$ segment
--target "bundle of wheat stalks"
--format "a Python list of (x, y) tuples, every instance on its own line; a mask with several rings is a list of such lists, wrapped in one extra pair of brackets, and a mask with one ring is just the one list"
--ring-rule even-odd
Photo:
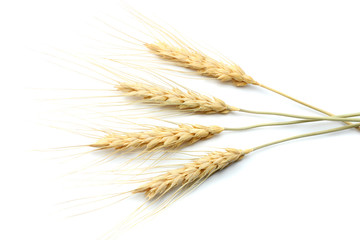
[[(115, 63), (133, 67), (138, 70), (151, 73), (152, 79), (141, 79), (141, 77), (119, 72), (115, 68), (105, 64), (99, 67), (118, 78), (113, 81), (115, 90), (133, 104), (145, 104), (149, 107), (153, 106), (171, 111), (176, 111), (180, 113), (199, 114), (224, 114), (240, 112), (255, 114), (278, 115), (292, 118), (296, 120), (281, 122), (273, 122), (235, 128), (231, 128), (223, 126), (205, 126), (196, 124), (176, 123), (177, 127), (153, 126), (143, 131), (133, 132), (109, 132), (88, 146), (101, 150), (113, 151), (114, 153), (139, 151), (142, 153), (171, 152), (213, 137), (225, 131), (238, 131), (260, 127), (284, 125), (323, 121), (336, 121), (343, 125), (336, 128), (303, 134), (267, 143), (247, 149), (237, 149), (231, 148), (207, 153), (200, 157), (168, 171), (147, 179), (141, 184), (125, 193), (129, 195), (142, 194), (151, 202), (166, 198), (165, 205), (200, 184), (217, 171), (221, 170), (240, 160), (246, 155), (266, 147), (295, 139), (360, 127), (360, 118), (356, 118), (360, 113), (355, 113), (340, 115), (335, 115), (294, 98), (264, 85), (256, 81), (237, 65), (230, 61), (221, 61), (211, 57), (188, 44), (179, 37), (154, 23), (137, 12), (133, 11), (133, 15), (152, 30), (159, 38), (151, 42), (140, 41), (120, 32), (122, 39), (129, 37), (126, 41), (133, 40), (135, 46), (140, 49), (140, 54), (151, 55), (164, 64), (173, 64), (192, 71), (200, 76), (204, 76), (209, 79), (216, 79), (222, 82), (230, 82), (236, 87), (242, 87), (249, 84), (267, 89), (323, 114), (319, 116), (306, 116), (283, 113), (247, 110), (236, 106), (231, 106), (220, 99), (202, 94), (176, 84), (170, 79), (165, 79), (160, 73), (169, 69), (154, 67), (131, 61), (125, 62), (118, 59), (105, 59)], [(171, 84), (166, 86), (152, 82), (155, 78)], [(190, 75), (182, 74), (185, 79)]]

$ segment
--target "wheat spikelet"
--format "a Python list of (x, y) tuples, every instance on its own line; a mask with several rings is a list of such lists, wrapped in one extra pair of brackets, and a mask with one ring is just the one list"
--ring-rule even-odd
[(124, 92), (124, 96), (132, 96), (140, 98), (147, 103), (153, 103), (158, 104), (164, 106), (171, 106), (176, 107), (179, 109), (199, 113), (209, 114), (222, 113), (228, 113), (231, 111), (239, 110), (239, 109), (228, 105), (223, 101), (219, 99), (215, 98), (211, 98), (207, 96), (189, 90), (186, 92), (174, 87), (171, 89), (164, 88), (159, 86), (140, 83), (120, 82), (116, 87), (117, 90)]
[(231, 81), (234, 85), (239, 86), (244, 86), (248, 84), (258, 84), (253, 78), (245, 74), (245, 73), (239, 66), (235, 64), (229, 65), (218, 61), (200, 52), (184, 48), (174, 47), (163, 42), (158, 42), (154, 44), (145, 44), (146, 47), (153, 53), (167, 60), (174, 62), (183, 67), (191, 69), (196, 71), (205, 76), (216, 78), (222, 81)]
[(150, 182), (143, 185), (134, 190), (133, 189), (133, 193), (144, 193), (149, 200), (154, 199), (154, 197), (164, 194), (174, 188), (180, 186), (185, 186), (208, 177), (214, 173), (243, 158), (243, 156), (252, 150), (242, 150), (229, 148), (225, 151), (216, 151), (185, 165), (184, 167), (177, 169), (171, 170), (166, 173), (152, 179)]
[(137, 149), (156, 150), (162, 148), (175, 149), (183, 145), (190, 145), (200, 140), (206, 139), (210, 138), (224, 130), (224, 128), (217, 126), (208, 126), (196, 125), (180, 124), (178, 128), (160, 127), (155, 127), (151, 130), (140, 132), (133, 132), (121, 134), (110, 134), (102, 138), (90, 146), (105, 149), (115, 149), (120, 150)]

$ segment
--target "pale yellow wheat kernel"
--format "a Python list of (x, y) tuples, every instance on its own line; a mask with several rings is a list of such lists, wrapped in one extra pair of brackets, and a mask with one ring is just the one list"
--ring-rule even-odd
[(240, 109), (228, 105), (223, 101), (216, 98), (211, 98), (209, 97), (190, 90), (186, 92), (174, 87), (170, 89), (161, 87), (156, 85), (151, 85), (140, 83), (120, 82), (116, 87), (116, 89), (124, 93), (125, 96), (131, 96), (140, 98), (146, 103), (151, 103), (158, 104), (164, 106), (172, 106), (182, 110), (193, 112), (207, 114), (224, 113), (228, 113), (231, 111), (235, 111)]
[(156, 42), (158, 43), (146, 44), (144, 45), (153, 53), (164, 59), (171, 61), (183, 67), (194, 70), (202, 75), (215, 78), (225, 82), (230, 81), (237, 86), (244, 86), (250, 84), (258, 85), (258, 83), (251, 77), (245, 74), (245, 73), (239, 66), (235, 64), (229, 65), (216, 60), (208, 56), (197, 51), (189, 50), (185, 48), (174, 47), (170, 45), (163, 42)]
[(201, 140), (210, 138), (224, 130), (224, 128), (217, 126), (208, 126), (184, 124), (180, 124), (178, 128), (160, 127), (155, 127), (151, 130), (139, 132), (132, 132), (120, 134), (110, 134), (102, 138), (90, 146), (93, 147), (97, 147), (103, 149), (115, 149), (120, 150), (145, 149), (150, 151), (162, 148), (173, 149), (186, 145), (190, 145)]
[(186, 186), (195, 182), (205, 179), (214, 173), (243, 158), (245, 154), (246, 154), (252, 151), (251, 149), (247, 150), (242, 150), (229, 148), (224, 151), (218, 151), (212, 152), (205, 156), (198, 159), (191, 163), (185, 164), (182, 168), (171, 170), (166, 173), (159, 176), (155, 177), (149, 182), (133, 190), (133, 193), (144, 193), (149, 200), (153, 199), (157, 196), (159, 196), (177, 187), (182, 186)]

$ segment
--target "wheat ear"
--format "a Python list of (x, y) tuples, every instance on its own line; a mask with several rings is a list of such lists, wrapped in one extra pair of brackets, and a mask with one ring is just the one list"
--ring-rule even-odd
[(217, 98), (211, 98), (193, 91), (188, 90), (186, 93), (178, 88), (174, 87), (171, 89), (166, 88), (155, 85), (151, 85), (140, 83), (120, 82), (116, 87), (116, 89), (124, 93), (125, 96), (131, 96), (140, 98), (146, 103), (151, 103), (158, 104), (164, 106), (171, 106), (175, 107), (179, 109), (197, 113), (209, 114), (222, 113), (228, 113), (231, 111), (235, 111), (240, 109), (227, 105), (225, 102)]
[(138, 149), (155, 150), (162, 148), (173, 149), (186, 145), (190, 145), (198, 141), (210, 138), (224, 130), (224, 128), (217, 126), (208, 126), (184, 124), (180, 124), (178, 128), (160, 127), (155, 127), (147, 131), (137, 132), (132, 132), (120, 134), (110, 134), (102, 138), (95, 143), (90, 145), (91, 147), (95, 147), (103, 149), (130, 150)]
[(183, 67), (191, 69), (196, 71), (202, 75), (215, 78), (225, 82), (230, 81), (237, 86), (244, 86), (248, 84), (258, 84), (253, 78), (245, 74), (245, 73), (237, 64), (230, 65), (220, 62), (204, 54), (191, 50), (170, 46), (169, 44), (162, 42), (158, 42), (154, 44), (145, 44), (146, 47), (153, 53), (159, 56), (164, 59), (169, 60)]
[(253, 150), (247, 150), (243, 151), (238, 149), (229, 148), (224, 151), (218, 151), (212, 152), (205, 156), (198, 159), (191, 163), (185, 164), (182, 168), (171, 170), (166, 173), (159, 176), (155, 177), (149, 182), (139, 187), (132, 191), (132, 193), (144, 193), (149, 200), (153, 199), (157, 196), (160, 196), (177, 187), (182, 186), (187, 186), (191, 184), (205, 179), (214, 173), (243, 158), (245, 154), (250, 152)]

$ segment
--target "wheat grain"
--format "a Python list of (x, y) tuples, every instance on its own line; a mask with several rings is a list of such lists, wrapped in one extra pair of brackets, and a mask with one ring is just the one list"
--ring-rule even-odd
[(234, 85), (239, 86), (244, 86), (248, 84), (258, 84), (253, 78), (245, 74), (245, 73), (239, 66), (235, 64), (231, 65), (226, 64), (216, 60), (200, 52), (184, 48), (174, 47), (166, 43), (162, 42), (158, 42), (154, 44), (145, 44), (146, 47), (153, 53), (159, 56), (164, 59), (171, 61), (183, 67), (191, 69), (196, 71), (205, 76), (216, 78), (222, 81), (231, 81)]
[(208, 126), (184, 124), (180, 124), (178, 128), (160, 127), (155, 127), (147, 131), (137, 132), (132, 132), (120, 134), (110, 134), (102, 138), (95, 143), (90, 145), (91, 147), (95, 147), (103, 149), (113, 149), (120, 150), (137, 149), (156, 150), (161, 148), (170, 149), (175, 149), (181, 146), (190, 145), (201, 140), (210, 138), (224, 130), (224, 128), (217, 126)]
[(228, 113), (231, 111), (235, 111), (240, 109), (227, 105), (225, 102), (217, 98), (211, 98), (193, 91), (189, 90), (186, 92), (174, 87), (171, 89), (166, 88), (155, 85), (151, 85), (140, 83), (120, 82), (116, 87), (117, 90), (124, 92), (124, 96), (132, 96), (140, 98), (146, 103), (153, 103), (158, 104), (164, 106), (172, 106), (182, 110), (199, 113), (209, 114), (222, 113)]
[(155, 177), (149, 182), (133, 190), (133, 193), (144, 193), (149, 200), (154, 199), (154, 197), (162, 195), (174, 188), (181, 186), (186, 186), (197, 181), (205, 179), (214, 173), (243, 158), (245, 154), (246, 154), (252, 151), (251, 149), (243, 151), (238, 149), (229, 148), (224, 151), (218, 151), (212, 152), (205, 156), (198, 159), (191, 163), (186, 164), (182, 168), (171, 170), (166, 173), (159, 176)]

